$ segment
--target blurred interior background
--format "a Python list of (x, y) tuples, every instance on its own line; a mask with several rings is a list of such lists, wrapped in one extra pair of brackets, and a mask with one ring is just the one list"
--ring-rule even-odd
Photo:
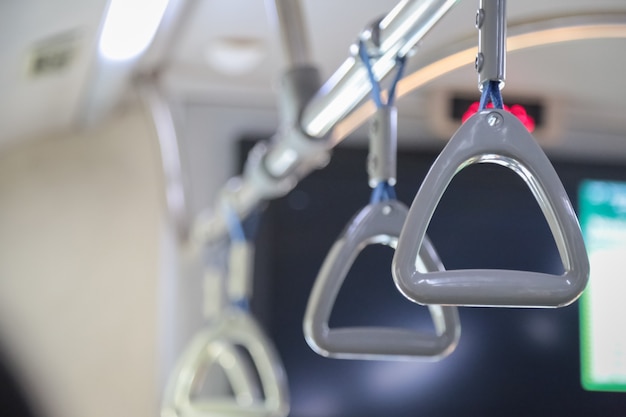
[[(250, 0), (127, 0), (8, 0), (0, 3), (0, 342), (0, 354), (10, 380), (0, 402), (19, 408), (19, 395), (10, 390), (17, 387), (34, 417), (158, 416), (163, 388), (173, 363), (193, 333), (202, 326), (202, 259), (187, 249), (186, 238), (196, 216), (213, 205), (223, 184), (240, 170), (251, 140), (267, 139), (278, 129), (277, 90), (286, 62), (270, 1)], [(508, 1), (509, 28), (568, 19), (615, 22), (613, 33), (597, 37), (582, 31), (567, 42), (553, 42), (513, 51), (508, 55), (505, 102), (535, 106), (538, 127), (534, 135), (549, 156), (571, 172), (571, 199), (578, 199), (577, 188), (584, 179), (626, 180), (626, 76), (626, 3), (620, 0)], [(299, 289), (307, 293), (326, 249), (350, 217), (367, 199), (364, 153), (368, 131), (362, 126), (340, 145), (328, 171), (270, 207), (268, 219), (276, 219), (285, 210), (297, 217), (281, 216), (285, 224), (268, 221), (260, 233), (271, 247), (262, 277), (274, 274), (281, 262), (293, 262), (286, 275), (307, 264)], [(399, 160), (417, 171), (400, 168), (401, 196), (409, 204), (430, 162), (460, 124), (457, 108), (480, 98), (473, 63), (469, 61), (410, 92), (399, 101), (399, 143), (406, 156)], [(325, 81), (341, 65), (364, 26), (393, 9), (394, 0), (302, 0), (313, 60)], [(462, 0), (427, 34), (405, 72), (410, 75), (434, 57), (476, 42), (475, 15), (478, 1)], [(370, 391), (383, 393), (373, 408), (333, 404), (320, 387), (328, 380), (318, 375), (319, 385), (298, 385), (310, 370), (300, 369), (292, 373), (292, 416), (368, 415), (365, 409), (383, 416), (397, 393), (373, 383)], [(291, 316), (292, 326), (301, 326), (300, 310), (286, 311), (276, 299), (290, 300), (289, 292), (278, 293), (281, 285), (261, 279), (253, 306), (267, 332), (280, 339), (280, 317)], [(301, 258), (278, 246), (288, 238), (321, 247)], [(578, 410), (597, 411), (593, 404), (604, 401), (612, 405), (603, 415), (619, 415), (626, 402), (619, 396), (612, 400), (592, 398)], [(322, 358), (293, 355), (277, 340), (288, 367)], [(332, 202), (318, 218), (305, 217), (305, 211), (326, 198)], [(305, 237), (307, 227), (320, 221), (327, 225), (325, 235)], [(302, 236), (285, 237), (289, 224), (303, 228)], [(355, 379), (376, 380), (370, 372), (354, 370)], [(577, 323), (577, 313), (572, 309), (558, 320)], [(576, 386), (578, 368), (562, 377)], [(402, 376), (397, 363), (385, 371)], [(355, 183), (364, 188), (346, 197)], [(332, 360), (327, 366), (353, 367)], [(577, 344), (577, 329), (568, 335)], [(473, 338), (470, 324), (464, 337)], [(353, 398), (370, 394), (357, 390)], [(475, 360), (489, 362), (489, 354)], [(536, 375), (524, 381), (531, 386)]]

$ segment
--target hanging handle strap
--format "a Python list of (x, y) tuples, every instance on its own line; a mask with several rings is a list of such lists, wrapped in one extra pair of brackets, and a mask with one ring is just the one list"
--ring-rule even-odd
[[(350, 359), (383, 359), (388, 360), (427, 359), (441, 359), (454, 350), (460, 336), (460, 323), (457, 309), (453, 307), (428, 306), (435, 328), (435, 333), (424, 333), (409, 329), (370, 326), (330, 328), (329, 321), (338, 294), (358, 254), (369, 244), (384, 244), (394, 248), (407, 214), (407, 207), (399, 201), (388, 201), (368, 205), (355, 215), (329, 252), (317, 277), (308, 302), (303, 325), (306, 340), (310, 347), (320, 355), (337, 358)], [(430, 242), (426, 240), (420, 251), (419, 258), (420, 269), (424, 271), (443, 271), (443, 266)]]
[(396, 180), (397, 130), (397, 110), (394, 105), (396, 87), (404, 72), (405, 58), (401, 57), (396, 58), (396, 73), (387, 93), (387, 102), (383, 99), (379, 81), (375, 76), (372, 65), (372, 58), (368, 52), (367, 47), (364, 41), (359, 41), (358, 54), (366, 69), (371, 86), (371, 92), (372, 99), (376, 106), (377, 110), (370, 123), (369, 138), (370, 136), (368, 163), (369, 184), (373, 189), (370, 201), (373, 204), (378, 202), (397, 199), (394, 187)]
[[(566, 192), (547, 156), (519, 120), (511, 113), (501, 110), (483, 110), (467, 120), (450, 140), (429, 171), (414, 199), (393, 258), (393, 271), (396, 285), (405, 296), (421, 304), (439, 304), (465, 306), (523, 307), (558, 307), (570, 304), (578, 298), (586, 286), (589, 275), (589, 261), (578, 222)], [(534, 196), (542, 211), (552, 233), (563, 264), (564, 274), (558, 275), (525, 271), (477, 269), (431, 272), (425, 273), (416, 267), (416, 261), (430, 221), (440, 200), (453, 177), (464, 168), (475, 163), (489, 163), (501, 165), (515, 172), (526, 184)]]
[[(248, 307), (252, 281), (254, 247), (247, 236), (251, 227), (250, 222), (256, 223), (257, 218), (249, 217), (244, 224), (224, 199), (223, 209), (230, 235), (230, 244), (228, 256), (228, 272), (225, 284), (220, 286), (220, 292), (226, 287), (229, 304), (209, 326), (196, 335), (181, 357), (169, 380), (163, 400), (162, 417), (184, 417), (212, 416), (285, 417), (289, 412), (289, 394), (283, 367), (272, 343), (264, 334), (250, 313)], [(204, 379), (203, 373), (212, 365), (217, 365), (223, 368), (234, 395), (222, 397), (207, 397), (200, 395), (197, 389)], [(248, 357), (241, 354), (242, 349), (248, 352)]]
[[(234, 417), (244, 416), (251, 417), (285, 417), (289, 410), (289, 392), (284, 370), (277, 353), (271, 342), (250, 315), (243, 311), (231, 308), (225, 311), (216, 324), (198, 333), (184, 352), (171, 375), (163, 397), (161, 417), (188, 417), (211, 416)], [(198, 394), (198, 385), (203, 382), (203, 372), (213, 364), (222, 368), (230, 383), (234, 395), (223, 397), (206, 397)], [(260, 381), (260, 387), (255, 386), (252, 369), (247, 368), (246, 361), (237, 352), (237, 346), (247, 350)], [(259, 398), (258, 392), (264, 398)]]
[[(503, 111), (500, 90), (504, 83), (504, 68), (506, 31), (505, 0), (481, 0), (477, 18), (477, 26), (479, 30), (480, 47), (476, 62), (482, 94), (479, 112), (468, 119), (451, 138), (427, 174), (412, 204), (393, 259), (393, 274), (398, 289), (407, 297), (419, 303), (467, 306), (521, 307), (559, 307), (570, 304), (578, 298), (586, 286), (589, 275), (589, 261), (578, 222), (566, 192), (547, 156), (519, 120), (509, 112)], [(510, 169), (522, 178), (534, 196), (546, 219), (561, 257), (564, 273), (559, 275), (525, 271), (484, 269), (423, 272), (416, 267), (416, 261), (430, 221), (443, 194), (455, 175), (464, 168), (474, 163), (494, 163)], [(485, 110), (488, 99), (499, 109)]]
[[(396, 85), (402, 74), (404, 59), (399, 60), (397, 73), (389, 90), (387, 103), (383, 102), (379, 84), (374, 75), (370, 57), (363, 42), (359, 43), (359, 55), (368, 73), (372, 86), (372, 98), (378, 108), (370, 126), (370, 152), (368, 158), (369, 183), (373, 190), (370, 203), (355, 215), (329, 252), (317, 277), (309, 299), (303, 325), (306, 340), (310, 347), (321, 355), (338, 358), (355, 359), (439, 359), (450, 353), (455, 347), (460, 334), (460, 325), (457, 311), (454, 307), (428, 306), (436, 330), (434, 334), (422, 333), (407, 329), (369, 326), (336, 328), (329, 328), (329, 319), (339, 291), (359, 254), (369, 244), (384, 244), (394, 248), (406, 217), (407, 207), (396, 199), (394, 186), (396, 181), (397, 112), (393, 104)], [(428, 242), (420, 251), (420, 261), (426, 270), (443, 270), (442, 265), (434, 249)]]

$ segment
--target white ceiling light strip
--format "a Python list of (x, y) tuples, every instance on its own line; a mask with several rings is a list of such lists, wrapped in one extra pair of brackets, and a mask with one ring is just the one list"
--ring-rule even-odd
[(111, 0), (107, 12), (99, 42), (99, 53), (103, 58), (114, 61), (126, 61), (136, 58), (147, 49), (154, 37), (170, 0)]

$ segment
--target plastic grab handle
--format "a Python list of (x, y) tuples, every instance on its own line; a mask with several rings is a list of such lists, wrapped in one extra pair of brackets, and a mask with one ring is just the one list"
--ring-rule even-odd
[[(275, 350), (251, 316), (239, 310), (226, 310), (218, 323), (196, 335), (181, 357), (170, 378), (164, 394), (161, 417), (285, 417), (289, 410), (288, 390), (282, 365)], [(230, 398), (211, 398), (203, 399), (193, 398), (194, 390), (201, 381), (202, 372), (211, 362), (223, 367), (235, 395)], [(261, 384), (260, 391), (256, 380), (255, 373), (237, 351), (237, 345), (247, 349), (257, 371)], [(265, 399), (260, 399), (262, 393)]]
[[(454, 350), (460, 336), (460, 324), (457, 310), (453, 307), (428, 306), (437, 332), (431, 334), (395, 328), (367, 327), (353, 327), (329, 329), (328, 321), (338, 293), (348, 273), (360, 251), (369, 244), (386, 244), (394, 248), (408, 212), (407, 206), (394, 200), (368, 205), (355, 215), (331, 249), (319, 273), (310, 296), (304, 319), (304, 333), (307, 342), (312, 349), (321, 355), (335, 358), (356, 359), (440, 359)], [(443, 270), (443, 266), (430, 242), (426, 238), (420, 252), (421, 266), (426, 270)]]
[[(578, 222), (565, 190), (549, 160), (521, 122), (513, 114), (500, 110), (483, 110), (473, 116), (463, 124), (450, 140), (429, 171), (412, 204), (393, 259), (393, 274), (397, 287), (409, 299), (422, 304), (438, 304), (464, 306), (538, 307), (558, 307), (570, 304), (578, 298), (587, 284), (589, 273), (589, 261)], [(495, 163), (511, 169), (523, 179), (536, 199), (547, 221), (556, 243), (565, 272), (561, 275), (509, 270), (463, 270), (428, 272), (419, 271), (415, 266), (430, 220), (443, 194), (454, 175), (467, 166), (475, 163)]]

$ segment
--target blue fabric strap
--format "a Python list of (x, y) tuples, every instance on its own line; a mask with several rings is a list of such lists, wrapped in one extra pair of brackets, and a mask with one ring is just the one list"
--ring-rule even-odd
[(224, 213), (230, 240), (234, 242), (244, 242), (247, 240), (243, 225), (238, 215), (234, 209), (228, 203), (224, 203)]
[(387, 104), (383, 103), (381, 92), (380, 85), (374, 74), (370, 56), (368, 54), (367, 49), (363, 41), (360, 41), (358, 53), (361, 60), (366, 68), (371, 85), (372, 88), (371, 93), (372, 98), (377, 108), (381, 108), (385, 106), (392, 106), (394, 102), (396, 93), (396, 88), (397, 84), (403, 75), (406, 60), (405, 57), (396, 57), (396, 73), (388, 92), (388, 97)]
[(393, 200), (397, 200), (395, 189), (392, 185), (385, 181), (381, 181), (373, 190), (370, 199), (370, 204), (374, 204), (385, 201)]
[(361, 60), (366, 68), (371, 85), (372, 90), (371, 93), (372, 98), (377, 108), (382, 108), (383, 106), (381, 95), (380, 86), (375, 76), (367, 50), (362, 40), (359, 44), (358, 52)]
[(261, 207), (254, 210), (248, 215), (246, 219), (242, 220), (237, 213), (229, 203), (225, 202), (223, 205), (223, 211), (227, 227), (230, 240), (234, 242), (244, 242), (250, 240), (254, 240), (260, 221), (263, 210)]
[(388, 97), (387, 106), (393, 106), (396, 96), (396, 88), (398, 83), (402, 77), (404, 72), (405, 65), (406, 59), (405, 57), (396, 57), (396, 73), (393, 81), (388, 91)]
[(250, 308), (249, 301), (245, 298), (240, 298), (242, 299), (231, 301), (231, 305), (237, 308), (242, 311), (246, 312), (250, 312)]
[(503, 101), (499, 86), (499, 81), (490, 80), (483, 85), (483, 89), (480, 100), (479, 105), (479, 111), (484, 110), (486, 107), (489, 101), (491, 101), (494, 107), (498, 109), (503, 109)]

